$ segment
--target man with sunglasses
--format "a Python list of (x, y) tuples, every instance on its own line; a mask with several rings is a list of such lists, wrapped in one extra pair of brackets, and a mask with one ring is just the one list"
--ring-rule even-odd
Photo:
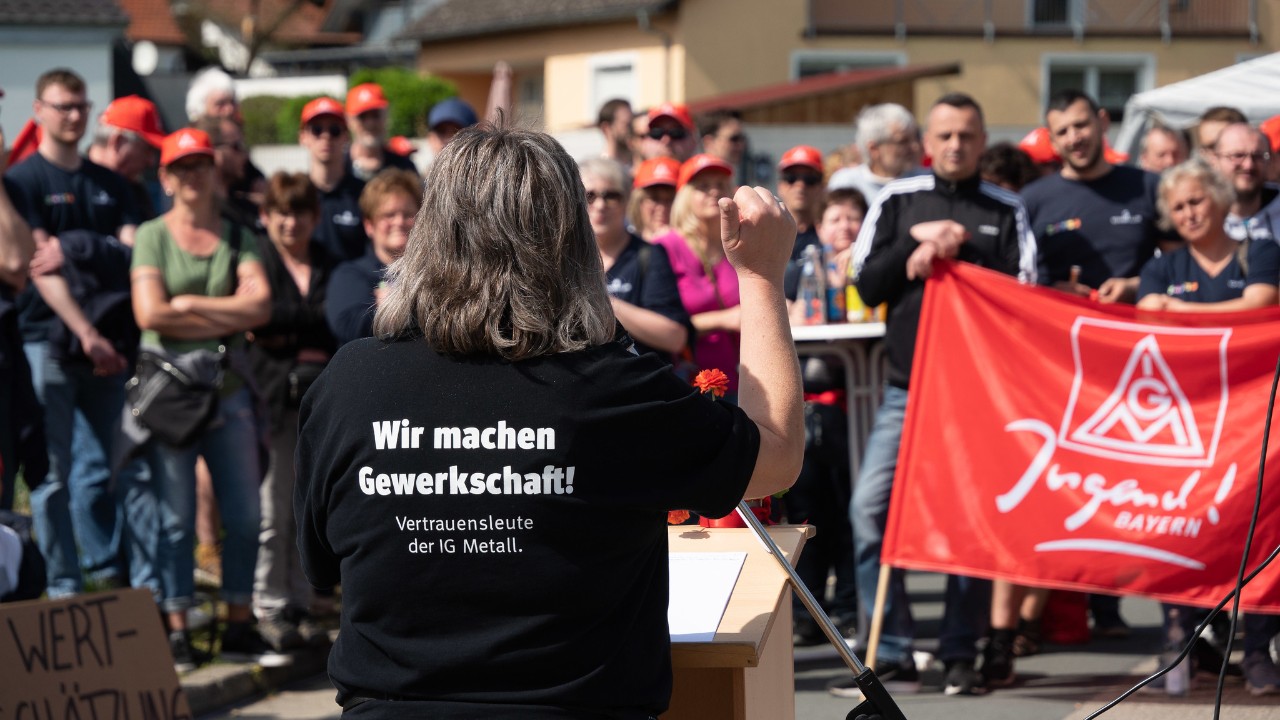
[(733, 109), (724, 109), (711, 112), (702, 117), (699, 122), (699, 133), (701, 137), (704, 152), (716, 156), (728, 163), (740, 174), (743, 170), (743, 161), (747, 144), (741, 112)]
[(349, 139), (344, 107), (335, 99), (323, 95), (306, 104), (301, 114), (300, 144), (308, 151), (309, 161), (308, 175), (321, 195), (321, 214), (313, 238), (338, 262), (358, 259), (366, 253), (369, 244), (358, 201), (366, 183), (347, 170), (347, 146)]
[(823, 184), (823, 158), (820, 151), (811, 146), (799, 145), (786, 151), (778, 165), (779, 178), (777, 188), (777, 194), (795, 219), (797, 227), (797, 234), (791, 260), (799, 259), (805, 247), (820, 244), (815, 225), (815, 211), (824, 191)]
[(46, 72), (37, 80), (33, 111), (42, 135), (36, 152), (7, 173), (20, 196), (37, 249), (31, 268), (33, 282), (18, 299), (20, 329), (37, 396), (43, 406), (51, 470), (45, 482), (31, 493), (32, 509), (41, 550), (48, 564), (49, 597), (65, 597), (83, 591), (83, 573), (104, 586), (126, 585), (120, 551), (120, 514), (109, 471), (110, 448), (102, 440), (114, 437), (122, 411), (128, 362), (115, 338), (104, 337), (74, 295), (64, 275), (60, 236), (84, 230), (131, 245), (140, 216), (127, 182), (120, 175), (80, 155), (79, 144), (85, 134), (92, 105), (87, 101), (85, 81), (71, 70), (60, 68)]
[(648, 129), (642, 139), (641, 150), (644, 160), (660, 157), (672, 157), (683, 163), (694, 154), (696, 147), (693, 122), (687, 107), (682, 104), (664, 103), (648, 111)]

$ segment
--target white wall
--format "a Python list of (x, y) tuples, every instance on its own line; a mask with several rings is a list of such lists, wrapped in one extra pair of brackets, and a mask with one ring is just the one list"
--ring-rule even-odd
[(0, 86), (6, 94), (0, 101), (0, 126), (4, 131), (6, 144), (10, 144), (32, 114), (36, 81), (43, 72), (59, 67), (68, 68), (83, 77), (87, 85), (88, 100), (93, 103), (92, 116), (82, 149), (87, 148), (97, 116), (114, 97), (111, 75), (112, 62), (111, 41), (117, 32), (105, 30), (82, 30), (71, 28), (50, 29), (5, 27), (0, 29)]

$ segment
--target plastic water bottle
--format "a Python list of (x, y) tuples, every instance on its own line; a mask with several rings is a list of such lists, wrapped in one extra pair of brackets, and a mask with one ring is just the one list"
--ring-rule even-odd
[(803, 308), (803, 322), (807, 325), (823, 324), (827, 318), (826, 303), (825, 274), (821, 257), (820, 247), (810, 245), (805, 248), (802, 255), (801, 274), (798, 291), (798, 298)]
[[(1177, 658), (1186, 642), (1186, 636), (1180, 619), (1180, 610), (1175, 608), (1169, 610), (1170, 631), (1168, 635), (1166, 649), (1161, 658), (1162, 665), (1167, 665)], [(1164, 676), (1166, 694), (1170, 696), (1186, 696), (1190, 689), (1190, 666), (1191, 660), (1188, 655)]]

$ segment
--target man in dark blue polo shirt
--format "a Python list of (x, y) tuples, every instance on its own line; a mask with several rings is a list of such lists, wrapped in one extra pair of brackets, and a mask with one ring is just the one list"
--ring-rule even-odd
[(1039, 251), (1039, 282), (1087, 297), (1095, 294), (1101, 302), (1134, 302), (1139, 270), (1166, 236), (1157, 229), (1156, 192), (1157, 176), (1134, 167), (1114, 165), (1108, 159), (1103, 143), (1107, 123), (1105, 113), (1092, 98), (1076, 90), (1065, 90), (1050, 101), (1045, 120), (1055, 149), (1063, 160), (1061, 171), (1031, 183), (1023, 191), (1023, 198)]
[(369, 239), (365, 231), (359, 205), (359, 199), (365, 183), (347, 171), (347, 158), (346, 151), (349, 137), (343, 105), (333, 98), (321, 97), (307, 103), (301, 114), (300, 144), (307, 149), (309, 158), (308, 175), (321, 193), (321, 214), (313, 239), (320, 244), (339, 262), (361, 258), (367, 251)]

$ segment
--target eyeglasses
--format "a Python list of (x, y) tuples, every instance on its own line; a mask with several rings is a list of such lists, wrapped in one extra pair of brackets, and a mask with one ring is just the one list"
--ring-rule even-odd
[(782, 182), (789, 184), (802, 183), (810, 187), (815, 186), (821, 183), (821, 178), (815, 174), (801, 173), (782, 173), (781, 178)]
[(333, 137), (340, 137), (345, 130), (344, 126), (336, 124), (313, 124), (307, 126), (308, 132), (317, 138), (326, 135)]
[(646, 134), (648, 138), (655, 140), (661, 140), (665, 137), (668, 137), (674, 141), (682, 140), (688, 137), (688, 132), (683, 128), (678, 127), (674, 128), (651, 127)]
[(593, 191), (587, 191), (585, 194), (586, 204), (589, 206), (593, 205), (597, 200), (603, 200), (607, 206), (611, 206), (619, 204), (623, 198), (623, 193), (615, 190), (612, 190), (601, 193), (597, 193)]
[(1216, 153), (1217, 157), (1229, 162), (1234, 165), (1242, 164), (1247, 159), (1251, 159), (1256, 165), (1264, 163), (1270, 160), (1270, 153), (1262, 152), (1248, 153), (1239, 152), (1235, 153)]
[(40, 99), (41, 104), (52, 109), (61, 115), (69, 115), (73, 112), (77, 111), (83, 115), (87, 115), (92, 106), (92, 102), (66, 103), (51, 103)]
[(216, 145), (216, 148), (221, 149), (230, 150), (241, 153), (246, 152), (248, 147), (242, 142), (236, 142), (232, 143), (223, 143)]

